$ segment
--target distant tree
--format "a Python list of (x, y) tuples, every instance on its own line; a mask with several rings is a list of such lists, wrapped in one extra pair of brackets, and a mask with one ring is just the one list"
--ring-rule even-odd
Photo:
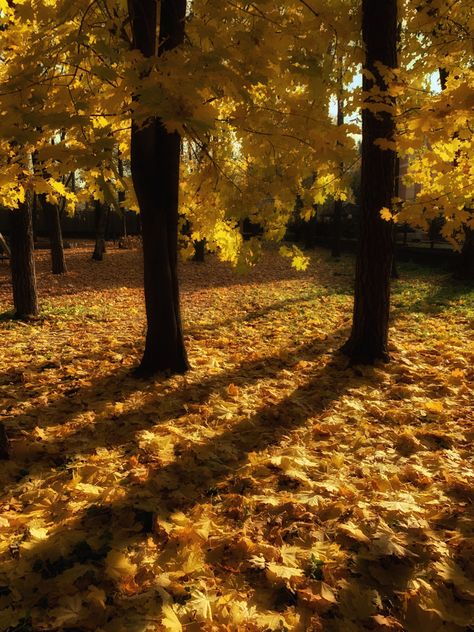
[(13, 297), (15, 315), (19, 318), (29, 318), (37, 316), (39, 310), (38, 305), (35, 268), (32, 217), (32, 203), (33, 195), (30, 190), (25, 190), (25, 200), (19, 204), (18, 209), (13, 209), (9, 212), (10, 218), (10, 234), (11, 270)]
[(95, 231), (95, 247), (91, 258), (96, 261), (102, 261), (106, 250), (105, 243), (105, 236), (107, 221), (107, 206), (98, 200), (94, 200), (94, 209)]
[(464, 228), (465, 236), (461, 251), (457, 262), (455, 274), (456, 278), (473, 282), (474, 280), (474, 230), (466, 225)]
[(194, 253), (193, 260), (197, 262), (204, 262), (205, 258), (206, 245), (206, 241), (205, 239), (201, 239), (199, 240), (195, 240), (194, 243)]
[(0, 421), (0, 460), (4, 460), (9, 458), (10, 454), (10, 446), (9, 441), (6, 430), (4, 425)]
[(60, 215), (60, 210), (58, 204), (47, 201), (47, 194), (41, 194), (39, 197), (46, 221), (50, 242), (51, 260), (52, 272), (54, 275), (67, 273), (67, 269), (64, 251)]

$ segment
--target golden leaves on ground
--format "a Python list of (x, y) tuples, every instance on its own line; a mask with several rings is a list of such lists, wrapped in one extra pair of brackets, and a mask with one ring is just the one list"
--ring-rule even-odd
[[(143, 333), (139, 253), (111, 250), (100, 267), (89, 261), (84, 247), (70, 252), (70, 274), (51, 285), (46, 254), (39, 253), (39, 288), (48, 296), (44, 319), (25, 325), (5, 320), (1, 324), (5, 347), (0, 383), (5, 421), (12, 439), (13, 460), (4, 464), (0, 480), (3, 491), (0, 522), (0, 630), (90, 630), (108, 632), (159, 630), (214, 631), (257, 630), (463, 632), (472, 623), (474, 603), (474, 534), (472, 508), (474, 473), (472, 465), (473, 296), (463, 287), (446, 286), (441, 275), (402, 268), (403, 279), (395, 286), (391, 365), (351, 368), (336, 352), (349, 332), (351, 261), (331, 263), (318, 251), (308, 270), (300, 275), (270, 252), (249, 277), (235, 276), (213, 259), (202, 265), (187, 262), (182, 269), (184, 313), (193, 370), (185, 376), (149, 382), (133, 380), (127, 371), (137, 360)], [(0, 293), (7, 299), (6, 283)]]

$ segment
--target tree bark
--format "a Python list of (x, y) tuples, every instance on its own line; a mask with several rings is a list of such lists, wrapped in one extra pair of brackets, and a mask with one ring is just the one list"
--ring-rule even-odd
[(38, 306), (35, 269), (32, 218), (32, 193), (26, 190), (24, 202), (20, 204), (18, 209), (10, 211), (10, 234), (11, 268), (14, 308), (16, 318), (29, 318), (38, 316)]
[(67, 273), (67, 269), (64, 252), (60, 216), (59, 205), (48, 202), (46, 198), (46, 194), (41, 194), (40, 200), (45, 216), (48, 228), (50, 244), (52, 272), (54, 275)]
[[(333, 217), (333, 234), (332, 249), (331, 253), (333, 258), (340, 258), (341, 254), (341, 242), (342, 220), (343, 203), (341, 199), (337, 199), (334, 204)], [(338, 127), (344, 125), (344, 102), (340, 95), (337, 101), (337, 123)], [(344, 169), (344, 164), (340, 163), (340, 171), (342, 177)], [(342, 76), (340, 79), (340, 91), (342, 91)]]
[[(181, 373), (189, 369), (182, 331), (177, 268), (178, 254), (178, 204), (181, 139), (178, 133), (169, 133), (157, 117), (140, 127), (132, 120), (131, 149), (131, 167), (133, 183), (140, 209), (143, 243), (145, 300), (147, 320), (147, 330), (144, 353), (137, 374), (150, 375), (158, 372)], [(156, 39), (157, 5), (156, 0), (129, 0), (134, 45), (146, 58), (156, 55)], [(186, 0), (160, 0), (160, 27), (158, 55), (179, 46), (184, 40), (184, 23), (186, 8)]]
[[(125, 191), (119, 189), (118, 194), (118, 203), (122, 213), (122, 230), (123, 232), (122, 237), (126, 239), (128, 235), (127, 226), (127, 212), (124, 206), (125, 198)], [(118, 175), (123, 179), (124, 173), (123, 161), (119, 154), (118, 161)]]
[[(349, 356), (352, 363), (372, 364), (378, 360), (389, 361), (388, 332), (390, 297), (390, 280), (392, 267), (393, 249), (392, 224), (379, 216), (383, 207), (391, 208), (395, 189), (395, 174), (396, 152), (389, 150), (383, 150), (373, 143), (379, 138), (392, 139), (396, 130), (392, 110), (375, 114), (366, 105), (362, 112), (362, 158), (361, 191), (362, 219), (356, 267), (355, 295), (352, 330), (349, 339), (341, 350)], [(375, 63), (380, 62), (388, 68), (397, 67), (397, 0), (362, 0), (362, 28), (365, 51), (364, 69), (373, 75), (374, 81), (364, 72), (363, 87), (367, 105), (370, 106), (370, 90), (375, 86), (386, 91), (385, 82)]]
[(92, 255), (92, 259), (98, 261), (102, 261), (105, 250), (105, 235), (107, 220), (106, 206), (96, 199), (94, 202), (95, 226), (95, 247)]

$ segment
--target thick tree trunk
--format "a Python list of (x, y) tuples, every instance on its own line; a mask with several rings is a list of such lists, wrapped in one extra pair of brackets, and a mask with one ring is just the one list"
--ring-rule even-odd
[(107, 210), (104, 204), (95, 199), (94, 203), (95, 225), (95, 247), (92, 255), (92, 259), (98, 261), (102, 261), (105, 250), (105, 235), (107, 220)]
[(60, 216), (59, 205), (48, 202), (44, 193), (40, 196), (41, 205), (43, 209), (47, 223), (50, 241), (51, 261), (53, 274), (65, 274), (67, 269), (64, 252)]
[[(143, 242), (145, 299), (147, 320), (147, 332), (143, 357), (137, 373), (147, 375), (164, 371), (172, 373), (185, 372), (188, 368), (181, 323), (177, 267), (178, 255), (178, 204), (181, 139), (178, 133), (169, 133), (159, 119), (151, 119), (145, 126), (139, 127), (133, 121), (131, 143), (131, 162), (132, 178), (140, 209)], [(157, 19), (157, 9), (156, 0), (128, 0), (135, 47), (148, 57), (156, 54), (155, 26)], [(186, 0), (161, 0), (160, 33), (158, 55), (183, 43)]]
[[(379, 216), (383, 207), (391, 208), (395, 189), (395, 175), (396, 153), (390, 150), (382, 150), (373, 143), (379, 138), (392, 139), (395, 131), (394, 117), (391, 111), (375, 113), (364, 107), (362, 114), (362, 164), (361, 187), (362, 218), (356, 269), (355, 296), (352, 331), (349, 339), (342, 349), (350, 358), (351, 362), (371, 364), (380, 359), (388, 362), (388, 334), (390, 291), (393, 251), (392, 224)], [(395, 68), (397, 64), (397, 0), (363, 0), (362, 30), (365, 47), (365, 69), (375, 77), (376, 87), (386, 90), (385, 83), (377, 67), (377, 61), (390, 68)], [(363, 89), (370, 107), (369, 91), (374, 87), (374, 81), (364, 74)]]
[(16, 318), (30, 318), (38, 315), (38, 306), (35, 269), (32, 218), (32, 194), (27, 190), (24, 203), (20, 204), (18, 209), (10, 211), (10, 234), (11, 268), (14, 307)]

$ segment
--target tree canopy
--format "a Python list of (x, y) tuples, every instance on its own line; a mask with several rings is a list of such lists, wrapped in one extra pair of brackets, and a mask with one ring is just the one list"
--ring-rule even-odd
[[(188, 4), (185, 44), (162, 55), (146, 58), (131, 46), (131, 29), (127, 2), (50, 0), (46, 2), (2, 2), (0, 44), (2, 52), (0, 106), (2, 110), (0, 200), (6, 207), (16, 207), (28, 187), (53, 199), (65, 195), (70, 210), (88, 195), (111, 200), (116, 187), (126, 190), (126, 207), (134, 207), (134, 196), (129, 177), (118, 174), (117, 157), (129, 158), (129, 132), (131, 117), (145, 125), (151, 116), (158, 116), (169, 131), (178, 130), (184, 140), (180, 213), (192, 223), (193, 237), (204, 236), (225, 260), (250, 261), (259, 250), (255, 240), (244, 244), (237, 228), (243, 217), (262, 224), (267, 240), (281, 240), (298, 194), (302, 201), (300, 214), (307, 219), (328, 196), (345, 199), (351, 195), (348, 174), (358, 159), (358, 112), (362, 102), (374, 111), (384, 109), (386, 96), (373, 87), (369, 106), (358, 81), (363, 54), (360, 32), (360, 3), (353, 0), (315, 2), (292, 0), (251, 3), (196, 0)], [(384, 211), (385, 215), (420, 226), (441, 213), (445, 219), (444, 235), (457, 241), (462, 238), (462, 224), (472, 225), (471, 203), (473, 186), (471, 113), (472, 107), (472, 2), (400, 1), (399, 70), (386, 69), (387, 93), (397, 96), (397, 133), (395, 139), (380, 139), (384, 146), (396, 146), (401, 155), (410, 157), (408, 180), (423, 185), (416, 200)], [(72, 192), (60, 179), (73, 170), (80, 170), (84, 186)], [(343, 90), (347, 123), (336, 125), (334, 99)], [(29, 157), (36, 152), (44, 173), (33, 172)], [(437, 77), (440, 68), (447, 78), (445, 89), (441, 91)], [(305, 265), (300, 254), (295, 264)]]

